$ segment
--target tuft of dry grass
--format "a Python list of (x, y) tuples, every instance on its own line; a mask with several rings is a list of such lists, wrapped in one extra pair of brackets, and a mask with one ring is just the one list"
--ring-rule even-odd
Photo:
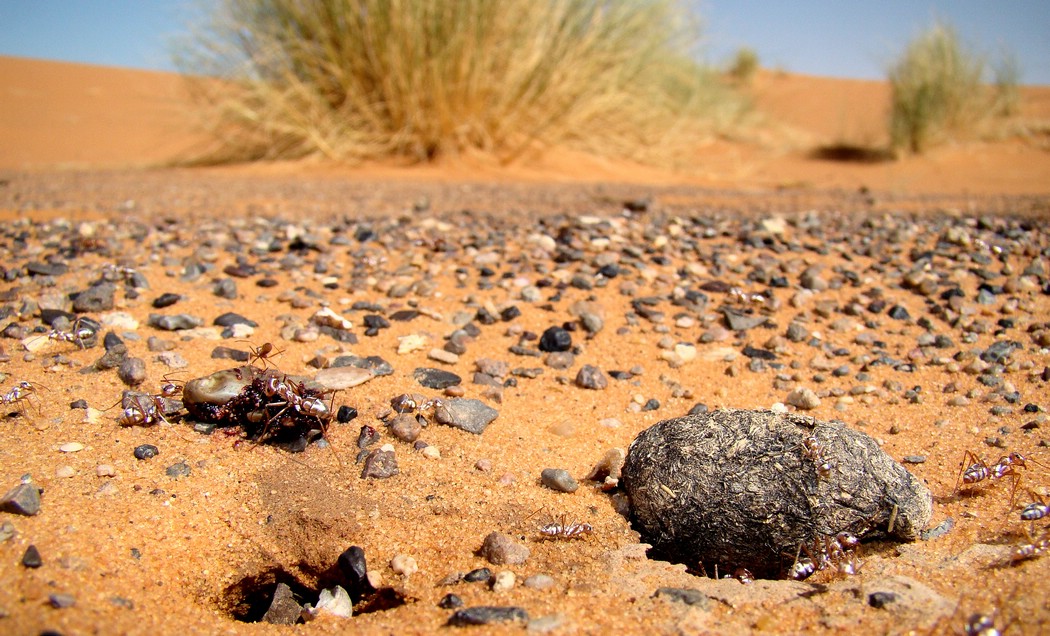
[(893, 150), (921, 153), (933, 146), (959, 135), (973, 135), (990, 116), (1011, 114), (1017, 111), (1018, 96), (1017, 87), (1019, 71), (1013, 59), (1007, 56), (996, 72), (994, 91), (983, 83), (987, 64), (984, 57), (964, 45), (952, 27), (942, 23), (936, 23), (911, 41), (888, 72), (892, 91), (890, 122), (890, 137)]
[(421, 162), (448, 155), (478, 150), (508, 161), (537, 148), (561, 146), (656, 163), (674, 163), (688, 146), (735, 125), (747, 106), (692, 56), (699, 32), (688, 11), (675, 0), (263, 0), (225, 0), (219, 3), (190, 45), (183, 46), (176, 63), (193, 81), (206, 121), (219, 143), (203, 160), (231, 161), (319, 156), (342, 161), (395, 157)]

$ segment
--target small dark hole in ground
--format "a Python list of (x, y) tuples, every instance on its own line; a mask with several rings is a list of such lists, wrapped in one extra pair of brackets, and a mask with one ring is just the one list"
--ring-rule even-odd
[[(301, 605), (307, 603), (316, 604), (322, 588), (335, 586), (337, 581), (316, 589), (302, 582), (294, 575), (279, 567), (272, 567), (253, 575), (247, 576), (226, 588), (219, 603), (236, 621), (252, 623), (261, 621), (271, 605), (278, 584), (283, 583), (289, 586), (296, 601)], [(385, 587), (365, 596), (355, 604), (353, 611), (354, 615), (383, 611), (395, 608), (416, 600), (393, 588)]]
[(318, 593), (302, 583), (293, 575), (279, 567), (275, 567), (245, 577), (225, 590), (222, 601), (225, 608), (235, 620), (252, 623), (260, 621), (270, 607), (277, 584), (284, 583), (289, 586), (296, 600), (301, 604), (305, 602), (316, 602)]

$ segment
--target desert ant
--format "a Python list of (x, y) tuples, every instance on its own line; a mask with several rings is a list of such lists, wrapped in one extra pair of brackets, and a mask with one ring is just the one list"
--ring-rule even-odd
[[(579, 538), (593, 533), (593, 526), (587, 523), (583, 523), (573, 522), (566, 524), (563, 519), (554, 520), (542, 526), (538, 529), (540, 534), (546, 539), (552, 539), (554, 540)], [(543, 509), (542, 507), (526, 517), (526, 521)]]
[[(332, 406), (321, 397), (331, 392), (333, 403), (335, 391), (328, 390), (320, 391), (309, 389), (301, 382), (290, 382), (287, 376), (279, 376), (273, 372), (265, 372), (255, 377), (251, 386), (267, 398), (277, 398), (281, 401), (270, 402), (262, 406), (268, 412), (271, 407), (284, 407), (275, 415), (268, 418), (261, 432), (254, 438), (258, 440), (264, 440), (273, 434), (271, 429), (274, 422), (283, 423), (283, 417), (291, 408), (294, 412), (317, 420), (321, 434), (329, 444), (337, 461), (341, 464), (334, 447), (327, 436), (327, 422), (332, 418)], [(219, 417), (223, 419), (232, 416), (228, 411), (235, 405), (232, 401), (221, 407)], [(301, 423), (292, 418), (292, 426), (297, 426)]]
[(116, 265), (108, 263), (103, 266), (101, 274), (102, 279), (108, 281), (122, 281), (126, 285), (133, 285), (138, 274), (137, 270), (127, 266)]
[[(972, 486), (986, 480), (992, 481), (1010, 477), (1013, 483), (1011, 490), (1010, 501), (1012, 505), (1021, 476), (1016, 468), (1027, 468), (1027, 463), (1032, 460), (1016, 452), (1012, 452), (1007, 455), (1001, 456), (995, 464), (988, 466), (986, 462), (971, 451), (967, 450), (964, 455), (962, 464), (965, 466), (958, 476), (953, 495), (963, 486)], [(967, 465), (968, 461), (973, 463)]]
[(816, 438), (811, 436), (803, 440), (802, 445), (802, 456), (808, 460), (814, 463), (817, 471), (818, 479), (827, 479), (836, 465), (834, 461), (825, 456), (825, 447)]
[(793, 564), (788, 571), (788, 576), (794, 580), (803, 581), (818, 571), (822, 571), (834, 567), (840, 574), (851, 575), (858, 573), (862, 565), (857, 553), (861, 541), (853, 534), (843, 531), (834, 536), (818, 535), (812, 540), (812, 547), (805, 542), (800, 544)]
[(1031, 533), (1025, 528), (1025, 536), (1029, 543), (1020, 544), (1014, 547), (1011, 558), (1011, 565), (1024, 561), (1034, 559), (1039, 557), (1050, 549), (1050, 532), (1044, 531), (1042, 536), (1037, 540), (1032, 538)]
[(123, 397), (121, 401), (125, 404), (118, 422), (121, 426), (147, 426), (167, 421), (163, 413), (163, 405), (160, 401), (160, 396), (150, 395), (132, 395)]
[(80, 349), (86, 349), (94, 346), (99, 328), (99, 324), (85, 317), (79, 317), (74, 320), (69, 330), (57, 329), (52, 329), (42, 337), (46, 337), (48, 340), (75, 343)]
[(29, 403), (29, 396), (35, 393), (38, 385), (24, 380), (19, 382), (9, 391), (0, 395), (0, 405), (14, 405), (19, 404), (19, 411), (25, 416), (24, 405), (19, 403), (24, 402)]
[(1040, 495), (1030, 493), (1038, 500), (1025, 506), (1020, 513), (1021, 520), (1026, 521), (1035, 521), (1043, 518), (1050, 514), (1050, 507)]

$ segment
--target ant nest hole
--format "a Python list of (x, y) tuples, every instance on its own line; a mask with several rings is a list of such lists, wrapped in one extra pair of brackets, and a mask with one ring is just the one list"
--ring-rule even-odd
[(260, 622), (281, 625), (296, 625), (312, 620), (320, 614), (327, 613), (349, 619), (353, 616), (392, 609), (417, 600), (392, 587), (375, 587), (369, 582), (363, 550), (355, 546), (345, 551), (339, 558), (338, 562), (327, 569), (307, 568), (315, 574), (309, 575), (297, 574), (278, 565), (271, 565), (254, 570), (226, 587), (213, 602), (224, 615), (240, 622), (256, 623)]
[(801, 547), (844, 532), (859, 538), (893, 537), (905, 541), (915, 540), (932, 516), (932, 495), (926, 486), (882, 450), (870, 436), (837, 423), (824, 422), (806, 416), (759, 410), (721, 410), (662, 421), (639, 434), (630, 446), (620, 480), (628, 497), (631, 522), (646, 543), (653, 545), (649, 556), (685, 564), (698, 570), (732, 572), (744, 567), (759, 578), (782, 578), (790, 576)]

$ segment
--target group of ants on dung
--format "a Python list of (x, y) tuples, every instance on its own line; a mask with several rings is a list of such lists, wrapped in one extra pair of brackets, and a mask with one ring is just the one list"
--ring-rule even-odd
[[(314, 389), (281, 373), (270, 359), (283, 352), (269, 342), (257, 347), (251, 345), (248, 361), (253, 377), (238, 396), (216, 409), (213, 420), (230, 423), (249, 410), (268, 414), (254, 427), (244, 425), (248, 437), (257, 442), (267, 442), (289, 427), (298, 438), (306, 439), (311, 432), (327, 437), (327, 425), (333, 416), (334, 390)], [(860, 539), (849, 532), (839, 532), (833, 536), (819, 535), (799, 546), (794, 562), (787, 572), (789, 578), (803, 581), (818, 571), (832, 570), (842, 574), (856, 574), (862, 565), (858, 557)], [(967, 449), (952, 495), (957, 495), (962, 488), (971, 489), (1006, 479), (1012, 481), (1009, 508), (1013, 509), (1022, 474), (1020, 470), (1037, 461), (1016, 452), (1006, 454), (990, 465), (975, 453)], [(122, 411), (118, 421), (121, 425), (153, 425), (180, 411), (182, 386), (166, 377), (159, 394), (126, 392), (122, 400)], [(1026, 538), (1012, 549), (1011, 564), (1039, 557), (1050, 550), (1050, 526), (1035, 531), (1035, 522), (1050, 515), (1050, 506), (1042, 496), (1029, 490), (1034, 501), (1023, 506), (1020, 515)], [(53, 329), (45, 336), (51, 340), (74, 343), (86, 349), (86, 342), (97, 339), (97, 323), (79, 317), (68, 330)], [(811, 436), (801, 444), (800, 455), (816, 465), (818, 478), (826, 478), (835, 467), (835, 462), (826, 456), (824, 447)], [(552, 522), (539, 529), (546, 538), (569, 539), (590, 535), (594, 530), (588, 523)], [(0, 394), (0, 406), (18, 406), (23, 413), (24, 406), (41, 385), (23, 380), (6, 392)], [(745, 584), (755, 580), (749, 571), (741, 567), (733, 576)], [(429, 408), (440, 407), (440, 400), (428, 400)], [(416, 404), (407, 404), (413, 411)]]

